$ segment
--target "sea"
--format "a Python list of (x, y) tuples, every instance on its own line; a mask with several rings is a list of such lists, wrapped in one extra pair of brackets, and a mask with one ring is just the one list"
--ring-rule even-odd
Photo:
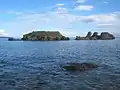
[[(85, 40), (77, 41), (73, 40), (67, 41), (7, 41), (7, 39), (0, 39), (0, 90), (120, 90), (120, 38), (116, 38), (115, 40)], [(76, 71), (67, 71), (63, 68), (66, 64), (71, 63), (84, 63), (82, 62), (94, 63), (98, 65), (100, 67), (93, 69), (82, 72)]]

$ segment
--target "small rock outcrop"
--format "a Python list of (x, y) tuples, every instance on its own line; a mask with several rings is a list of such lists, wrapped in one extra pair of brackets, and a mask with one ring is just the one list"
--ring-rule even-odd
[(65, 70), (70, 71), (81, 71), (81, 72), (85, 71), (95, 68), (99, 67), (98, 66), (98, 65), (91, 63), (71, 63), (68, 65), (63, 67)]
[(9, 39), (8, 37), (8, 41), (21, 41), (21, 39), (17, 39), (17, 38), (10, 37)]
[(76, 36), (75, 40), (111, 40), (116, 38), (111, 34), (107, 32), (103, 32), (99, 35), (98, 36), (98, 32), (94, 32), (92, 36), (92, 33), (91, 32), (87, 32), (89, 33), (84, 37)]
[(63, 36), (60, 32), (56, 31), (33, 31), (33, 32), (23, 35), (23, 36), (22, 40), (27, 41), (40, 41), (38, 40), (43, 41), (57, 40), (69, 40), (69, 37), (67, 37)]

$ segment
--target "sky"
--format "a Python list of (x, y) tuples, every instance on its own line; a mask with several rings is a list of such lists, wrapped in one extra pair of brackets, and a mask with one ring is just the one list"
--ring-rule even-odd
[(23, 34), (28, 33), (34, 31), (60, 31), (63, 35), (72, 37), (75, 36), (81, 36), (85, 35), (88, 31), (97, 32), (108, 32), (112, 33), (116, 35), (120, 35), (120, 0), (0, 0), (0, 36), (5, 36), (22, 37)]

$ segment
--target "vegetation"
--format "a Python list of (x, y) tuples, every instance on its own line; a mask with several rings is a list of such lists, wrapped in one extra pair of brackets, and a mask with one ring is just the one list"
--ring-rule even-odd
[(30, 41), (28, 40), (33, 41), (39, 41), (40, 40), (44, 41), (53, 40), (69, 40), (69, 37), (67, 37), (63, 36), (60, 32), (56, 31), (52, 32), (54, 31), (49, 32), (51, 31), (32, 31), (34, 32), (30, 33), (23, 35), (23, 36), (22, 40), (26, 41)]

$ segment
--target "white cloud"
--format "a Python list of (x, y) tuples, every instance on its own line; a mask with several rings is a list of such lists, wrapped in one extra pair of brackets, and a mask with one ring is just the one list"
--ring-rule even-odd
[(94, 7), (91, 5), (80, 5), (78, 6), (77, 7), (76, 5), (75, 10), (86, 11), (91, 11)]
[(102, 2), (105, 4), (108, 4), (108, 2), (106, 1)]
[(56, 13), (63, 14), (68, 13), (68, 10), (66, 8), (62, 7), (58, 7), (57, 9), (56, 7)]
[[(64, 35), (68, 36), (72, 36), (79, 35), (79, 33), (86, 32), (88, 30), (92, 29), (98, 30), (99, 27), (99, 31), (104, 31), (119, 32), (120, 34), (120, 12), (116, 12), (105, 14), (101, 14), (87, 15), (85, 16), (73, 14), (69, 13), (67, 8), (59, 7), (53, 11), (49, 11), (45, 13), (37, 13), (39, 12), (33, 13), (25, 13), (21, 15), (19, 15), (12, 20), (13, 21), (7, 21), (9, 22), (2, 23), (3, 27), (7, 30), (14, 32), (14, 34), (18, 33), (18, 34), (20, 33), (21, 35), (28, 31), (31, 32), (33, 30), (45, 30), (49, 31), (50, 30), (54, 31), (54, 30), (62, 32)], [(90, 27), (87, 26), (91, 25), (90, 26)]]
[(90, 19), (92, 20), (93, 21), (88, 23), (94, 23), (92, 24), (96, 25), (96, 27), (100, 30), (108, 31), (114, 33), (120, 33), (120, 12), (112, 12), (114, 13), (105, 14), (101, 14), (88, 16), (86, 20), (89, 19)]
[(67, 28), (74, 19), (73, 17), (72, 19), (72, 15), (68, 14), (67, 9), (65, 8), (59, 8), (61, 7), (58, 8), (54, 11), (52, 11), (44, 13), (25, 13), (19, 16), (19, 15), (11, 21), (3, 23), (3, 26), (7, 28), (5, 29), (7, 29), (15, 33), (19, 33), (24, 34), (24, 32), (26, 32), (30, 31), (34, 29), (44, 28), (44, 30), (57, 30), (57, 31), (59, 30), (64, 31), (65, 29), (66, 28)]
[(111, 26), (114, 24), (107, 23), (103, 23), (101, 24), (97, 24), (98, 27), (105, 27), (108, 26), (106, 27)]
[(65, 5), (62, 3), (58, 3), (60, 4), (56, 4), (56, 6), (61, 7)]
[(88, 0), (77, 0), (77, 3), (84, 3)]
[(21, 15), (23, 14), (23, 12), (19, 12), (11, 11), (7, 11), (9, 12), (5, 12), (9, 14)]
[(6, 30), (0, 29), (0, 36), (8, 36), (8, 34), (4, 31)]
[(91, 22), (98, 23), (103, 23), (107, 22), (105, 23), (110, 22), (116, 21), (117, 17), (116, 14), (110, 13), (112, 14), (99, 14), (86, 16), (83, 17), (83, 21), (89, 23), (93, 23)]

